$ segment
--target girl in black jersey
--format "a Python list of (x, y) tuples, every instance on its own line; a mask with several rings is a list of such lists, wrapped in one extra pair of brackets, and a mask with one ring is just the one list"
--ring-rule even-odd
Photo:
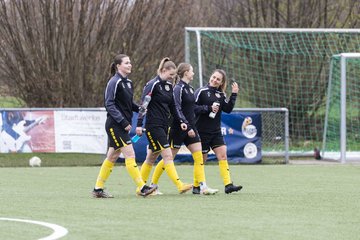
[[(147, 107), (146, 120), (145, 126), (146, 130), (146, 134), (149, 144), (148, 152), (145, 160), (141, 168), (141, 174), (145, 183), (148, 178), (153, 165), (160, 153), (164, 161), (164, 169), (177, 188), (180, 193), (184, 193), (192, 188), (192, 184), (184, 184), (179, 178), (173, 161), (173, 157), (168, 140), (168, 133), (170, 117), (175, 114), (175, 107), (173, 97), (173, 87), (171, 82), (176, 75), (176, 65), (168, 58), (164, 58), (161, 62), (158, 69), (158, 76), (148, 82), (144, 88), (142, 96), (142, 100), (144, 101), (146, 95), (151, 96), (151, 99)], [(138, 135), (142, 135), (143, 115), (139, 114), (136, 132)]]
[[(182, 145), (184, 143), (191, 153), (194, 160), (194, 176), (193, 193), (198, 194), (211, 195), (217, 193), (218, 189), (212, 189), (206, 185), (204, 166), (202, 153), (201, 150), (201, 141), (195, 125), (195, 114), (194, 109), (197, 105), (195, 103), (194, 90), (190, 84), (194, 77), (193, 67), (187, 63), (180, 63), (177, 69), (177, 75), (179, 79), (178, 83), (175, 85), (173, 95), (175, 103), (176, 115), (173, 120), (170, 131), (169, 137), (173, 155), (175, 157)], [(156, 167), (152, 179), (152, 186), (158, 184), (158, 181), (163, 171), (163, 160), (160, 160)], [(161, 194), (157, 189), (154, 193)]]
[(93, 197), (98, 198), (110, 198), (114, 197), (104, 191), (104, 185), (111, 173), (115, 163), (121, 152), (124, 155), (126, 168), (128, 172), (140, 190), (138, 195), (146, 196), (152, 193), (155, 189), (147, 186), (142, 179), (139, 170), (135, 161), (135, 154), (129, 135), (129, 131), (132, 129), (131, 122), (133, 111), (138, 112), (139, 110), (139, 106), (133, 102), (133, 88), (132, 81), (126, 77), (131, 73), (132, 65), (129, 57), (123, 54), (119, 54), (115, 58), (111, 66), (111, 74), (112, 76), (108, 82), (105, 92), (105, 106), (107, 113), (107, 118), (105, 127), (109, 140), (109, 147), (106, 158), (102, 164), (100, 171), (98, 175), (94, 190), (92, 192)]
[(225, 186), (225, 192), (226, 194), (241, 190), (242, 186), (234, 186), (231, 180), (227, 158), (227, 150), (225, 142), (221, 132), (221, 110), (229, 114), (233, 109), (239, 89), (236, 82), (232, 83), (232, 93), (229, 99), (227, 100), (225, 95), (226, 85), (226, 74), (224, 70), (216, 69), (211, 76), (208, 85), (197, 89), (195, 93), (195, 98), (196, 104), (200, 106), (194, 109), (198, 117), (196, 124), (197, 129), (198, 129), (202, 144), (203, 158), (205, 162), (210, 148), (214, 151), (218, 160), (220, 172)]

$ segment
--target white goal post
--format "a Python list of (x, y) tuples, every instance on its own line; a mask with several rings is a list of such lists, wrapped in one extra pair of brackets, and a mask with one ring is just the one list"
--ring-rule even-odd
[[(348, 161), (356, 161), (360, 160), (360, 152), (356, 151), (347, 151), (347, 133), (348, 129), (347, 124), (347, 106), (349, 103), (347, 100), (347, 88), (352, 86), (347, 86), (347, 70), (348, 61), (351, 61), (353, 59), (357, 59), (360, 63), (360, 53), (340, 53), (342, 54), (333, 55), (330, 65), (329, 73), (328, 94), (326, 108), (326, 112), (324, 128), (323, 137), (322, 155), (324, 160), (334, 160), (342, 162), (340, 163), (345, 163)], [(340, 124), (339, 128), (340, 132), (340, 147), (339, 152), (329, 151), (327, 149), (327, 142), (328, 138), (327, 136), (329, 125), (329, 121), (330, 107), (332, 99), (332, 93), (334, 86), (334, 59), (339, 59), (340, 65), (339, 69), (340, 71), (340, 89), (338, 89), (340, 96)], [(360, 75), (358, 75), (355, 81), (357, 83), (357, 87), (360, 83)], [(360, 142), (356, 143), (360, 145)], [(360, 64), (358, 66), (360, 69)]]
[[(235, 107), (240, 108), (287, 108), (289, 116), (289, 151), (291, 157), (300, 157), (320, 159), (325, 158), (336, 151), (342, 157), (337, 157), (337, 161), (346, 161), (353, 154), (360, 159), (360, 91), (359, 84), (360, 69), (357, 58), (360, 44), (360, 29), (286, 28), (221, 28), (185, 27), (185, 61), (193, 66), (195, 74), (192, 84), (196, 88), (206, 85), (213, 70), (219, 68), (225, 70), (229, 79), (238, 82), (240, 91)], [(341, 73), (347, 78), (347, 86), (342, 84), (342, 91), (347, 88), (347, 96), (341, 95), (348, 102), (340, 109), (340, 53), (344, 61), (349, 63), (347, 73)], [(334, 61), (336, 68), (335, 75), (331, 72), (333, 56), (339, 56)], [(333, 85), (329, 82), (331, 78), (330, 74), (333, 78)], [(332, 98), (328, 93), (335, 94)], [(342, 146), (340, 151), (340, 137)], [(347, 118), (347, 123), (342, 119)]]

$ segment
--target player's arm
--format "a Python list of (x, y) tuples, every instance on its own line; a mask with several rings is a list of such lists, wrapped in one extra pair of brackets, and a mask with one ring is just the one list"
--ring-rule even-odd
[(110, 115), (117, 123), (121, 124), (122, 127), (125, 128), (130, 124), (124, 117), (121, 112), (117, 109), (115, 102), (116, 93), (117, 89), (117, 83), (116, 79), (112, 78), (108, 83), (108, 84), (105, 91), (105, 107), (107, 111)]
[(194, 94), (195, 96), (195, 106), (194, 111), (196, 115), (204, 114), (212, 112), (211, 105), (204, 104), (204, 102), (202, 100), (202, 95), (205, 94), (206, 90), (202, 88), (200, 88), (196, 90)]
[(174, 87), (173, 96), (175, 112), (175, 116), (179, 121), (180, 123), (184, 123), (188, 125), (189, 124), (186, 118), (183, 113), (182, 108), (182, 97), (183, 85), (177, 85)]
[(226, 98), (224, 94), (222, 100), (223, 101), (222, 106), (222, 111), (227, 112), (225, 113), (230, 113), (233, 109), (235, 105), (237, 96), (239, 90), (238, 85), (236, 82), (233, 82), (232, 85), (232, 92), (228, 100)]
[(137, 112), (138, 114), (140, 107), (140, 106), (133, 101), (132, 104), (132, 110), (133, 112)]
[[(141, 105), (146, 97), (144, 96), (151, 95), (155, 85), (158, 82), (152, 80), (146, 84), (143, 90), (143, 92), (141, 98)], [(145, 115), (143, 115), (139, 114), (138, 116), (137, 123), (137, 127), (142, 127), (143, 125), (143, 120)]]

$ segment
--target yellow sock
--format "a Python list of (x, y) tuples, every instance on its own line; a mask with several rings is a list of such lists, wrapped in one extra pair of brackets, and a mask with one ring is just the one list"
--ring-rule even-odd
[(149, 163), (144, 162), (142, 165), (140, 170), (141, 176), (144, 182), (146, 183), (152, 169), (152, 165), (148, 164)]
[(106, 181), (109, 177), (112, 171), (114, 165), (115, 164), (107, 159), (106, 158), (103, 162), (98, 175), (95, 187), (95, 189), (103, 189)]
[(218, 162), (219, 164), (220, 174), (223, 179), (223, 182), (225, 186), (228, 184), (232, 183), (230, 176), (229, 168), (228, 163), (229, 162), (225, 159), (226, 160), (219, 160)]
[(164, 167), (166, 172), (169, 177), (177, 187), (180, 190), (183, 184), (180, 180), (177, 173), (175, 166), (173, 161), (169, 162), (171, 163), (164, 164)]
[(162, 158), (158, 163), (156, 167), (155, 168), (154, 172), (152, 176), (152, 183), (157, 184), (158, 184), (159, 178), (160, 178), (162, 174), (165, 169), (164, 168), (164, 162)]
[(127, 158), (126, 160), (125, 158), (125, 163), (127, 171), (131, 177), (134, 181), (137, 186), (141, 188), (145, 183), (144, 182), (142, 178), (139, 170), (135, 160), (134, 158)]
[(194, 168), (193, 172), (194, 178), (194, 182), (193, 186), (196, 187), (198, 187), (200, 182), (205, 182), (205, 173), (203, 160), (203, 156), (201, 151), (197, 151), (192, 154), (192, 156), (194, 160)]

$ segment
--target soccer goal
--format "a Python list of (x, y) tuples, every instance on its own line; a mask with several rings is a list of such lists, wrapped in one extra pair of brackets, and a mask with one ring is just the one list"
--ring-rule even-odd
[[(213, 70), (217, 68), (223, 69), (227, 72), (228, 78), (236, 81), (239, 85), (240, 90), (236, 105), (237, 108), (286, 108), (289, 112), (289, 142), (290, 156), (300, 156), (313, 157), (315, 148), (321, 149), (325, 140), (324, 135), (325, 116), (329, 113), (333, 113), (333, 108), (327, 108), (329, 72), (330, 62), (334, 55), (347, 52), (359, 52), (360, 40), (360, 29), (306, 29), (240, 28), (197, 28), (187, 27), (185, 31), (185, 61), (193, 65), (195, 74), (192, 86), (197, 87), (206, 85)], [(340, 130), (331, 126), (336, 126), (336, 121), (333, 114), (328, 115), (326, 145), (326, 152), (331, 144), (330, 138), (340, 138)], [(347, 97), (347, 111), (353, 111), (354, 116), (348, 119), (347, 124), (353, 124), (356, 119), (355, 115), (359, 113), (354, 104), (355, 98), (358, 94), (353, 93)], [(359, 130), (352, 127), (351, 131), (358, 131), (351, 138), (355, 140), (349, 140), (351, 134), (347, 132), (347, 147), (352, 150), (360, 145), (358, 140)], [(357, 87), (353, 86), (351, 91), (356, 91)], [(359, 70), (351, 70), (355, 73)], [(358, 80), (356, 85), (360, 85)], [(356, 81), (355, 77), (352, 81)]]
[(322, 152), (323, 159), (331, 159), (339, 161), (342, 163), (353, 160), (360, 160), (360, 53), (341, 53), (332, 57), (330, 64), (327, 99)]

